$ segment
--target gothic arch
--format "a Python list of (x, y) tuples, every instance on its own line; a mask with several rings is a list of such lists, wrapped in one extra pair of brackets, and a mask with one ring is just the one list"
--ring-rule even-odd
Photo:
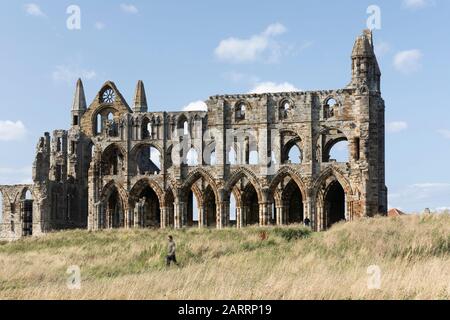
[(198, 168), (191, 172), (182, 185), (180, 189), (183, 190), (183, 193), (187, 193), (184, 191), (191, 190), (194, 184), (200, 179), (205, 179), (206, 181), (211, 187), (215, 195), (216, 199), (216, 203), (219, 203), (220, 199), (218, 190), (217, 185), (214, 180), (214, 179), (210, 173), (203, 169)]
[(335, 179), (342, 187), (347, 196), (353, 196), (353, 190), (350, 183), (343, 173), (336, 167), (329, 167), (324, 170), (316, 180), (313, 185), (312, 192), (313, 190), (313, 197), (316, 198), (321, 194), (321, 189), (323, 186), (328, 187), (330, 183)]
[(273, 178), (269, 186), (269, 194), (275, 198), (277, 196), (276, 191), (277, 188), (280, 183), (287, 177), (291, 178), (297, 185), (302, 195), (303, 199), (307, 199), (308, 194), (307, 191), (308, 190), (304, 182), (298, 173), (293, 169), (289, 167), (282, 167)]
[(227, 198), (228, 197), (237, 183), (243, 178), (244, 178), (248, 179), (255, 189), (257, 193), (259, 202), (263, 201), (262, 187), (256, 175), (251, 171), (246, 168), (240, 168), (232, 174), (225, 185), (224, 189), (226, 193)]
[(107, 200), (114, 186), (117, 190), (124, 206), (124, 211), (127, 207), (127, 202), (128, 196), (126, 191), (121, 184), (113, 180), (111, 180), (102, 188), (101, 197), (101, 201), (103, 201)]
[(137, 201), (138, 199), (139, 194), (147, 187), (149, 187), (154, 191), (157, 196), (160, 203), (161, 204), (163, 204), (165, 199), (163, 190), (158, 183), (154, 180), (147, 178), (143, 178), (136, 182), (129, 192), (130, 197), (130, 201)]

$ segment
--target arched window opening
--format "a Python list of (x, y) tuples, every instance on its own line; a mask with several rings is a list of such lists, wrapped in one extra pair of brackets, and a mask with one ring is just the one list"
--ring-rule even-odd
[(96, 133), (99, 134), (101, 133), (103, 129), (103, 125), (102, 118), (101, 114), (98, 114), (96, 118)]
[(122, 172), (124, 164), (124, 157), (122, 153), (118, 147), (114, 145), (112, 145), (106, 149), (102, 155), (102, 170), (104, 175), (117, 175), (121, 172)]
[(328, 188), (328, 190), (326, 193), (324, 206), (325, 210), (325, 225), (329, 228), (334, 224), (346, 220), (346, 196), (344, 190), (338, 181), (334, 181)]
[(61, 152), (62, 150), (62, 139), (63, 138), (59, 137), (58, 136), (56, 146), (56, 150), (57, 152)]
[(107, 117), (108, 121), (113, 121), (114, 119), (113, 113), (111, 112), (110, 112)]
[(161, 170), (161, 154), (159, 150), (154, 147), (150, 147), (150, 159), (154, 175), (155, 174), (159, 174), (159, 173)]
[(32, 194), (30, 190), (27, 190), (25, 194), (25, 200), (33, 200), (33, 198)]
[(300, 149), (297, 145), (293, 145), (289, 150), (287, 162), (290, 164), (301, 164), (302, 162), (302, 153)]
[(151, 133), (151, 125), (150, 121), (146, 118), (145, 117), (142, 121), (142, 139), (146, 139), (150, 137)]
[(337, 112), (337, 105), (338, 107), (337, 101), (333, 98), (329, 98), (331, 99), (328, 99), (324, 107), (323, 113), (325, 118), (330, 118), (336, 116)]
[(138, 171), (138, 174), (143, 175), (158, 175), (161, 171), (161, 155), (160, 151), (156, 148), (152, 146), (141, 146), (137, 153), (136, 160), (137, 167)]
[(349, 162), (349, 146), (348, 141), (342, 141), (335, 143), (331, 148), (329, 152), (329, 162), (332, 162), (345, 163)]
[(184, 121), (183, 126), (183, 135), (188, 136), (189, 134), (189, 125), (187, 121)]
[(191, 148), (188, 152), (186, 156), (186, 162), (188, 166), (196, 166), (199, 164), (198, 161), (198, 153), (196, 149), (195, 148)]
[(290, 110), (292, 109), (292, 105), (290, 101), (286, 100), (283, 100), (280, 105), (279, 111), (280, 117), (280, 119), (287, 119), (289, 115)]
[(247, 109), (247, 105), (243, 102), (239, 102), (241, 103), (238, 103), (235, 109), (235, 117), (236, 121), (245, 120), (246, 116)]

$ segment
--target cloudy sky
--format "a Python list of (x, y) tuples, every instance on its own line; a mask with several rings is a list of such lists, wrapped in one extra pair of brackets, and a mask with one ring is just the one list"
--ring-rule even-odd
[[(376, 47), (383, 75), (382, 88), (387, 108), (387, 181), (390, 192), (390, 206), (409, 211), (450, 207), (450, 170), (446, 169), (450, 153), (450, 103), (445, 94), (450, 92), (450, 27), (448, 21), (450, 13), (450, 0), (378, 0), (242, 1), (136, 1), (128, 2), (108, 0), (88, 1), (37, 0), (33, 2), (5, 1), (0, 2), (0, 38), (2, 45), (0, 52), (0, 184), (29, 182), (36, 143), (43, 132), (69, 127), (70, 109), (76, 78), (83, 77), (89, 104), (105, 80), (113, 80), (130, 103), (137, 80), (144, 80), (151, 109), (170, 111), (197, 108), (201, 101), (214, 94), (297, 90), (332, 89), (344, 87), (350, 80), (350, 55), (354, 40), (367, 25), (369, 5), (379, 6), (381, 16), (381, 29), (375, 31)], [(81, 15), (81, 24), (67, 18), (78, 11), (72, 4), (78, 5)]]

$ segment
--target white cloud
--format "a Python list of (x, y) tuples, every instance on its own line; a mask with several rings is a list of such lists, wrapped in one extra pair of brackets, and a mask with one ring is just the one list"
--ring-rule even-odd
[(287, 30), (285, 26), (280, 23), (276, 23), (269, 25), (266, 29), (263, 34), (264, 35), (268, 37), (280, 35), (286, 32), (287, 32)]
[(438, 133), (442, 135), (445, 139), (450, 139), (450, 130), (446, 129), (440, 129), (442, 130), (438, 130)]
[(406, 122), (402, 121), (395, 121), (387, 124), (387, 131), (391, 133), (397, 133), (405, 130), (408, 128), (408, 124)]
[(136, 6), (135, 6), (131, 4), (121, 4), (120, 6), (123, 12), (131, 14), (137, 14), (139, 11)]
[(27, 131), (24, 124), (20, 121), (12, 122), (14, 121), (0, 121), (0, 141), (15, 141), (22, 140), (26, 135)]
[(94, 27), (98, 30), (102, 30), (106, 27), (104, 23), (100, 22), (96, 22), (94, 25)]
[(24, 9), (27, 14), (31, 16), (42, 17), (46, 17), (45, 13), (44, 13), (38, 5), (34, 3), (24, 4)]
[(433, 208), (444, 207), (448, 205), (448, 200), (450, 197), (450, 183), (442, 182), (427, 182), (423, 183), (417, 183), (407, 186), (396, 192), (389, 194), (390, 207), (403, 207), (407, 209), (405, 210), (420, 212), (425, 208)]
[(270, 24), (261, 34), (251, 36), (249, 39), (242, 39), (231, 37), (220, 42), (218, 47), (215, 50), (215, 54), (218, 59), (229, 62), (236, 63), (252, 62), (258, 60), (262, 60), (268, 62), (277, 62), (281, 54), (281, 45), (276, 41), (273, 38), (286, 32), (287, 30), (281, 23)]
[(183, 108), (184, 111), (207, 111), (207, 106), (205, 102), (203, 101), (197, 101), (193, 102)]
[(415, 10), (424, 8), (434, 3), (433, 2), (432, 0), (403, 0), (403, 6), (406, 8)]
[(410, 74), (420, 70), (421, 66), (422, 68), (421, 62), (423, 55), (421, 51), (417, 49), (402, 51), (396, 54), (394, 58), (394, 67), (399, 71), (405, 74)]
[(389, 43), (381, 41), (375, 44), (375, 52), (378, 57), (381, 57), (388, 53), (390, 51), (390, 47)]
[(88, 70), (80, 68), (75, 66), (69, 65), (61, 65), (56, 67), (56, 70), (52, 73), (52, 77), (54, 81), (59, 82), (65, 82), (71, 84), (73, 84), (78, 78), (82, 78), (84, 80), (89, 80), (94, 79), (97, 75), (94, 70)]
[(269, 93), (286, 92), (301, 91), (293, 85), (287, 82), (282, 83), (266, 82), (262, 82), (255, 85), (255, 87), (248, 93), (255, 93), (259, 94), (264, 93)]

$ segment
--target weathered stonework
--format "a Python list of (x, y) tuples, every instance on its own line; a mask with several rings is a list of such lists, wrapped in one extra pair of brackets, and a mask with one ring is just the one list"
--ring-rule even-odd
[[(335, 222), (387, 213), (387, 190), (385, 185), (384, 104), (380, 90), (380, 72), (373, 48), (372, 34), (367, 30), (356, 41), (352, 55), (352, 81), (345, 89), (323, 91), (213, 96), (206, 101), (208, 112), (149, 112), (143, 83), (138, 81), (133, 108), (129, 106), (114, 84), (107, 81), (87, 108), (82, 82), (78, 81), (72, 111), (71, 129), (54, 131), (52, 137), (48, 132), (39, 140), (33, 171), (33, 185), (0, 186), (3, 197), (3, 220), (0, 225), (0, 239), (12, 239), (64, 229), (85, 228), (92, 230), (115, 228), (217, 227), (300, 223), (306, 218), (311, 219), (313, 230), (325, 230)], [(330, 159), (330, 149), (339, 141), (349, 141), (349, 162), (339, 163)], [(301, 150), (301, 164), (289, 162), (289, 151), (296, 146)], [(230, 213), (230, 195), (236, 199), (236, 213)], [(194, 196), (198, 206), (198, 221), (193, 218)], [(155, 151), (159, 155), (160, 165), (154, 158)], [(32, 192), (27, 201), (26, 191)]]

